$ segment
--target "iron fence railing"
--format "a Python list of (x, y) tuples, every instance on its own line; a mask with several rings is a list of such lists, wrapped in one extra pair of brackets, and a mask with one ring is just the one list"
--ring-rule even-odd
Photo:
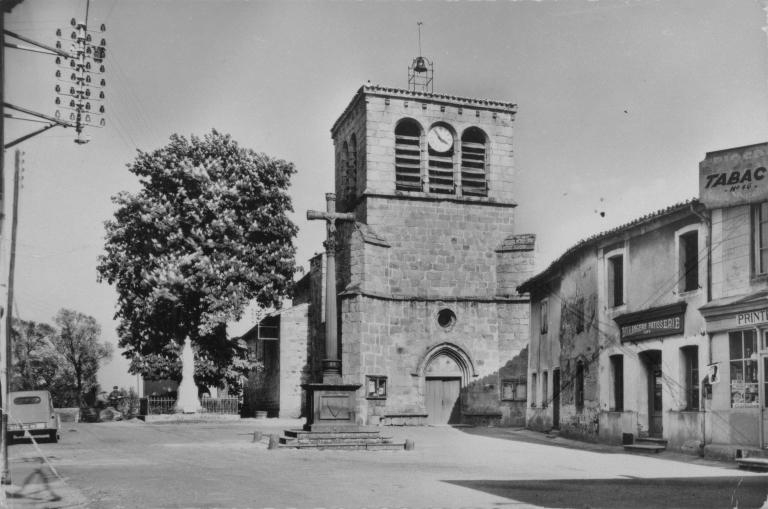
[[(206, 397), (200, 399), (201, 406), (204, 413), (223, 414), (239, 414), (239, 399), (236, 397), (210, 398)], [(171, 414), (175, 412), (176, 402), (176, 398), (160, 397), (147, 397), (148, 406), (147, 411), (149, 415), (167, 414)]]
[(200, 400), (203, 411), (207, 413), (224, 414), (238, 414), (239, 412), (238, 404), (239, 400), (237, 397), (223, 397), (221, 398), (201, 398)]
[(165, 414), (169, 414), (174, 413), (176, 404), (176, 398), (162, 397), (148, 397), (148, 412), (150, 415)]

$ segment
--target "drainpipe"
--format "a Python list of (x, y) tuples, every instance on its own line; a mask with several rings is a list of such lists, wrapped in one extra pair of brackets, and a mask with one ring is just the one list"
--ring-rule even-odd
[[(763, 410), (763, 404), (762, 399), (758, 398), (761, 401), (757, 408), (758, 421), (759, 439), (759, 446), (761, 450), (765, 449), (764, 431)], [(755, 326), (755, 334), (759, 346), (761, 337), (759, 328)], [(760, 373), (760, 359), (757, 355), (758, 369), (758, 373)], [(760, 389), (759, 378), (758, 379), (758, 394), (760, 393)], [(744, 377), (746, 382), (746, 375), (745, 377)]]

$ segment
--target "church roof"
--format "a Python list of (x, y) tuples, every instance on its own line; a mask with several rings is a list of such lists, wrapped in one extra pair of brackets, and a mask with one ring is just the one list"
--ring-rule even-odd
[(554, 274), (556, 270), (563, 266), (569, 258), (587, 247), (594, 246), (600, 241), (615, 235), (658, 219), (686, 209), (699, 204), (698, 198), (694, 198), (651, 213), (619, 226), (584, 239), (569, 248), (559, 257), (555, 260), (544, 270), (538, 274), (520, 284), (517, 288), (519, 294), (529, 293), (535, 282), (541, 280)]
[(470, 98), (443, 94), (415, 91), (392, 87), (385, 87), (378, 85), (364, 84), (356, 93), (343, 112), (334, 123), (330, 131), (334, 132), (341, 121), (349, 112), (353, 107), (359, 97), (365, 94), (378, 94), (395, 95), (403, 97), (411, 97), (415, 99), (425, 99), (450, 101), (456, 103), (462, 103), (469, 106), (509, 110), (514, 114), (517, 108), (517, 104), (513, 103), (474, 98)]

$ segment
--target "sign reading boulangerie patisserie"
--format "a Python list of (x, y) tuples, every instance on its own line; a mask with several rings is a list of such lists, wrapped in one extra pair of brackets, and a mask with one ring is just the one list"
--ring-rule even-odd
[(705, 158), (700, 164), (700, 190), (699, 201), (710, 209), (768, 201), (768, 143), (754, 145), (707, 153)]
[(613, 318), (620, 330), (621, 342), (635, 341), (684, 333), (684, 322), (686, 303), (682, 302), (669, 305), (626, 314)]

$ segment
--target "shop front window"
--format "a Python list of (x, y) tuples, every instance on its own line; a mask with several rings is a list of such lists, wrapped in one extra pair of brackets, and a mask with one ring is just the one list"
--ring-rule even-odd
[(731, 402), (731, 408), (760, 407), (758, 391), (757, 339), (754, 331), (729, 332), (730, 366)]

